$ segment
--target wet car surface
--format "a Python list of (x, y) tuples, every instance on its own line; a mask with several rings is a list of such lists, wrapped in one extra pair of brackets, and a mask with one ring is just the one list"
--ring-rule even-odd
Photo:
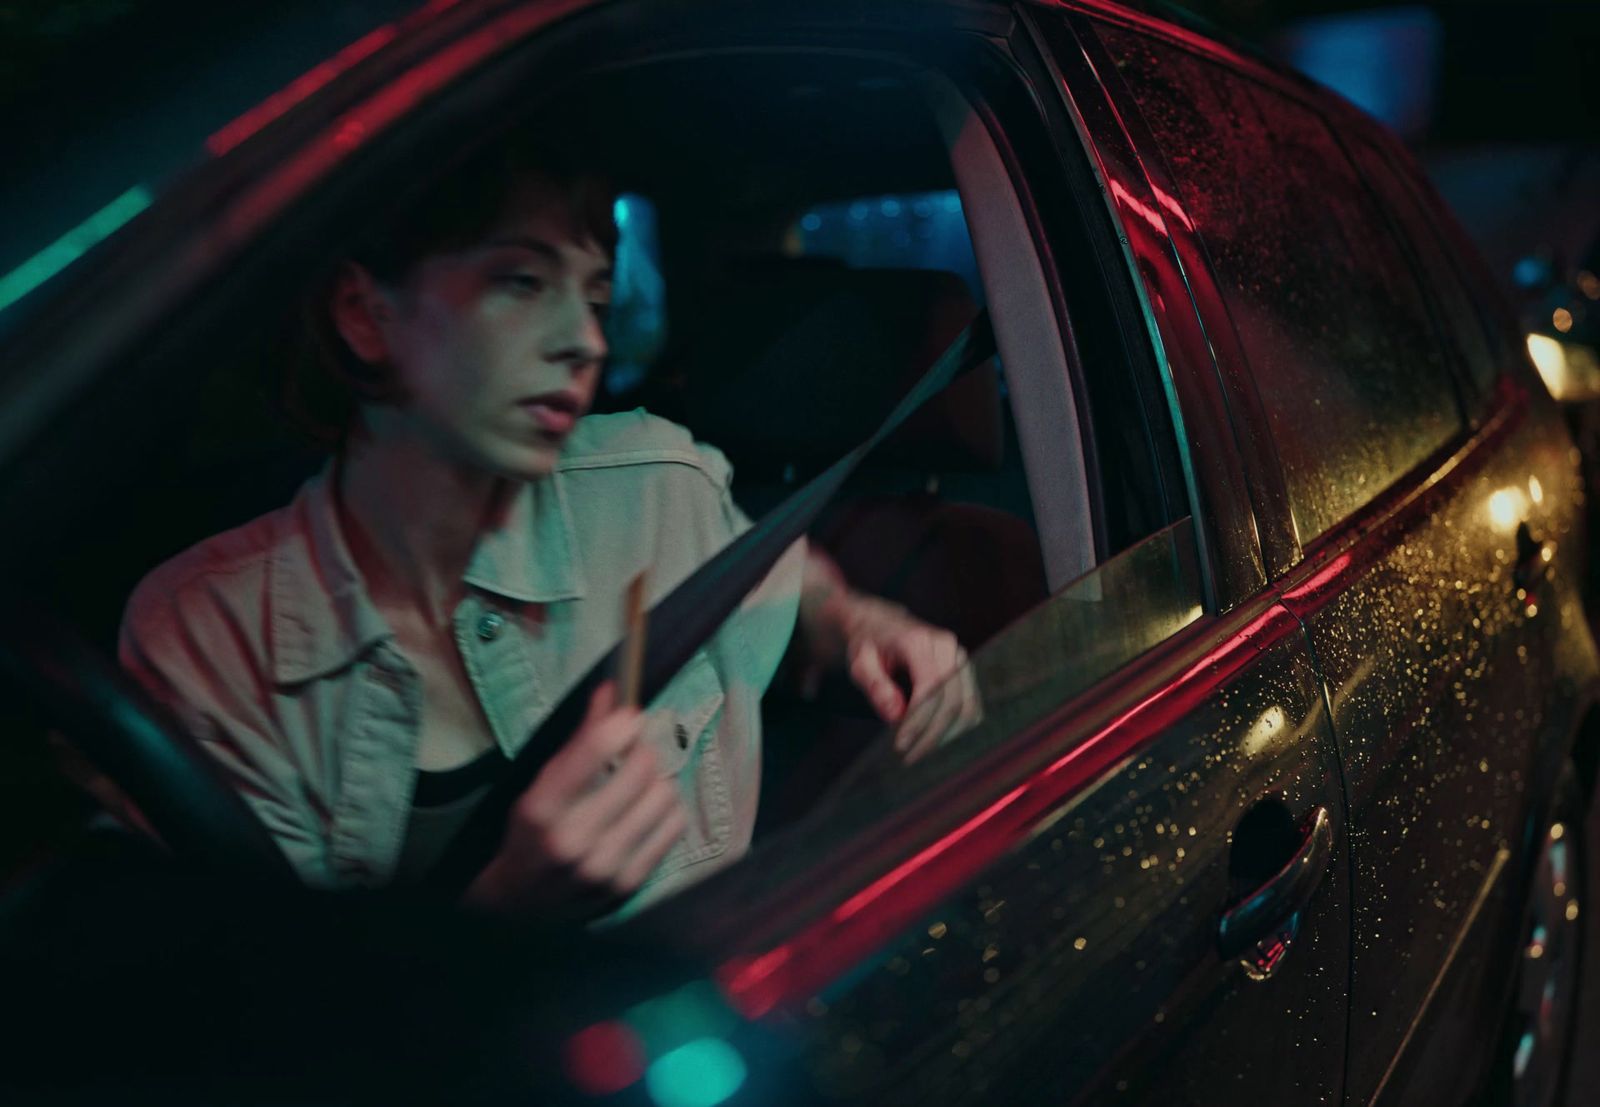
[[(102, 634), (126, 585), (172, 548), (298, 480), (301, 458), (260, 425), (255, 371), (284, 348), (239, 352), (237, 321), (284, 306), (263, 294), (327, 250), (378, 168), (418, 164), (530, 90), (570, 81), (615, 132), (616, 169), (662, 212), (661, 268), (739, 321), (685, 314), (644, 395), (734, 459), (736, 495), (757, 515), (858, 440), (921, 365), (984, 303), (1000, 355), (862, 477), (814, 533), (860, 586), (952, 626), (969, 650), (983, 718), (907, 767), (844, 692), (768, 697), (768, 774), (782, 808), (746, 858), (623, 925), (626, 937), (697, 963), (731, 1009), (791, 1043), (729, 1100), (772, 1094), (775, 1071), (798, 1100), (902, 1103), (1337, 1103), (1554, 1102), (1567, 1050), (1582, 896), (1577, 818), (1594, 782), (1597, 660), (1580, 589), (1588, 561), (1579, 462), (1566, 428), (1468, 250), (1398, 144), (1350, 107), (1230, 46), (1109, 4), (977, 4), (938, 10), (823, 5), (816, 9), (470, 4), (434, 15), (228, 147), (40, 303), (10, 358), (0, 509), (44, 537), (10, 567)], [(806, 254), (828, 201), (895, 219), (930, 195), (953, 195), (976, 259), (970, 275), (915, 260), (889, 223), (890, 265)], [(661, 1028), (635, 1006), (615, 1019), (637, 1073), (605, 1094), (655, 1096), (645, 1072), (704, 1038), (700, 1025)], [(127, 472), (73, 501), (56, 491), (84, 485), (81, 442), (148, 458), (149, 491)], [(880, 393), (857, 383), (861, 419), (832, 419), (833, 398), (883, 364)], [(684, 113), (704, 124), (683, 155), (656, 138)], [(709, 199), (700, 164), (750, 167)], [(771, 254), (750, 267), (709, 252), (726, 241)], [(123, 404), (172, 437), (157, 448)]]

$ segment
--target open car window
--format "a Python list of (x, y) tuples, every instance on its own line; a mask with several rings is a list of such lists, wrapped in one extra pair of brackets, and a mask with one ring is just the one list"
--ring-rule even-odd
[[(982, 302), (990, 306), (1006, 375), (1003, 388), (994, 363), (970, 373), (874, 454), (811, 532), (860, 591), (883, 597), (952, 632), (980, 662), (985, 736), (963, 747), (974, 752), (1001, 747), (1030, 708), (1012, 702), (1020, 644), (1104, 583), (1086, 574), (1107, 551), (1080, 427), (1097, 414), (1081, 409), (1034, 218), (1017, 192), (995, 136), (967, 93), (984, 48), (965, 40), (946, 70), (909, 63), (885, 41), (882, 55), (804, 51), (722, 52), (641, 62), (570, 80), (561, 97), (606, 137), (607, 169), (624, 188), (622, 256), (633, 252), (630, 336), (614, 333), (631, 373), (607, 381), (610, 410), (640, 406), (681, 424), (732, 460), (734, 501), (756, 519), (863, 437)], [(282, 366), (300, 355), (297, 292), (311, 259), (331, 260), (318, 208), (279, 215), (285, 249), (230, 279), (250, 292), (191, 313), (122, 360), (127, 373), (84, 403), (74, 429), (116, 450), (137, 436), (139, 465), (110, 475), (92, 512), (72, 511), (46, 583), (100, 643), (109, 644), (127, 592), (154, 565), (198, 540), (284, 504), (324, 459), (289, 432), (278, 411)], [(805, 694), (781, 675), (763, 702), (763, 766), (757, 842), (809, 816), (869, 752), (887, 747), (877, 716), (842, 675)], [(887, 226), (886, 247), (821, 249), (817, 237), (840, 210), (847, 224), (867, 197), (888, 220), (924, 204), (943, 213), (947, 252), (907, 250), (918, 228)], [(1151, 593), (1162, 627), (1187, 614), (1192, 557), (1180, 524), (1130, 552), (1179, 565), (1172, 587)], [(1160, 504), (1123, 527), (1115, 547), (1126, 547), (1167, 512)], [(959, 771), (955, 753), (929, 760), (927, 773)], [(1073, 669), (1086, 679), (1114, 663), (1099, 657)], [(139, 411), (140, 426), (116, 422), (124, 411)]]

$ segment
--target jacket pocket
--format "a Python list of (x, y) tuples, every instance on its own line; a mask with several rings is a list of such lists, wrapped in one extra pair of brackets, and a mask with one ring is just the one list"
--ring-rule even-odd
[(679, 775), (704, 743), (713, 737), (707, 734), (726, 699), (718, 675), (705, 653), (696, 653), (650, 706), (646, 732), (655, 748), (662, 776)]

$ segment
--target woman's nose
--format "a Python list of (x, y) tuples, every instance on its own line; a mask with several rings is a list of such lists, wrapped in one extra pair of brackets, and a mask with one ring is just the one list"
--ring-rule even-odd
[(550, 360), (570, 362), (576, 369), (587, 363), (596, 363), (603, 359), (608, 349), (602, 324), (593, 307), (582, 293), (563, 297), (563, 302), (547, 339)]

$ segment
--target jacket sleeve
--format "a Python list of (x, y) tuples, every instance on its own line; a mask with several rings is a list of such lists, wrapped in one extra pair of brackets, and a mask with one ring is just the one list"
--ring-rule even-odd
[(125, 611), (119, 638), (119, 659), (123, 667), (159, 702), (168, 707), (217, 762), (229, 782), (243, 796), (307, 884), (326, 886), (334, 882), (325, 832), (275, 724), (258, 631), (252, 634), (216, 576), (201, 576), (171, 588), (157, 571), (136, 589)]

